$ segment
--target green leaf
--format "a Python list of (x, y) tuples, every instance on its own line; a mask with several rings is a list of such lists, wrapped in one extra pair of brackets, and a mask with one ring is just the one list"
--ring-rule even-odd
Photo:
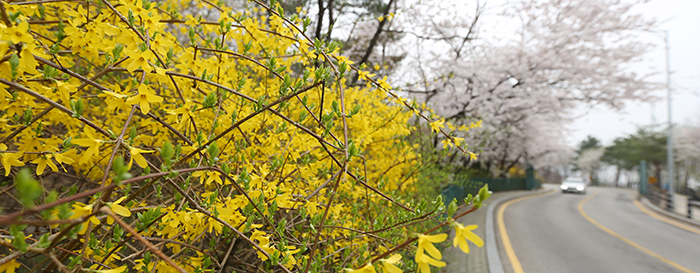
[(336, 113), (337, 116), (341, 116), (340, 114), (341, 112), (339, 107), (339, 103), (338, 102), (334, 100), (331, 105), (332, 110)]
[[(47, 196), (44, 201), (45, 204), (51, 203), (57, 200), (58, 194), (55, 190), (52, 190)], [(50, 209), (42, 210), (41, 212), (42, 218), (47, 219), (49, 219), (51, 216), (51, 212), (56, 208), (52, 208)]]
[(352, 108), (350, 115), (348, 116), (352, 116), (359, 113), (361, 109), (361, 105), (357, 104), (359, 105), (355, 105), (353, 109)]
[(449, 204), (448, 209), (448, 217), (452, 217), (455, 213), (458, 207), (457, 203), (457, 199), (453, 199), (451, 203)]
[(37, 181), (33, 179), (31, 174), (28, 168), (22, 168), (19, 172), (15, 179), (16, 189), (19, 193), (18, 197), (25, 207), (33, 207), (34, 205), (33, 201), (38, 197), (42, 195), (43, 190), (41, 185)]
[(217, 97), (215, 93), (216, 92), (210, 92), (205, 98), (202, 104), (202, 107), (203, 109), (210, 108), (216, 105), (217, 103)]
[(207, 149), (208, 154), (210, 155), (211, 161), (210, 163), (212, 164), (218, 160), (218, 156), (220, 151), (216, 142), (212, 142)]
[(137, 136), (137, 130), (136, 126), (132, 126), (129, 133), (129, 140), (132, 144), (133, 142)]
[(152, 257), (151, 252), (147, 251), (144, 255), (144, 264), (149, 264), (151, 261)]
[(283, 80), (283, 86), (287, 88), (291, 87), (292, 81), (292, 80), (289, 74), (285, 74)]
[(38, 245), (37, 243), (37, 247), (41, 248), (45, 248), (49, 246), (51, 242), (49, 240), (49, 233), (46, 233), (41, 236)]
[(249, 52), (252, 48), (252, 42), (249, 41), (249, 42), (244, 45), (244, 54), (248, 53), (248, 50)]
[(486, 184), (479, 190), (478, 194), (480, 202), (480, 203), (486, 200), (491, 196), (492, 192), (488, 190), (488, 184)]
[(305, 33), (307, 29), (311, 22), (311, 19), (309, 18), (305, 18), (303, 21), (303, 30)]
[(124, 45), (120, 44), (118, 44), (113, 48), (112, 53), (115, 59), (118, 59), (122, 52), (124, 48)]
[(19, 66), (20, 61), (18, 55), (19, 54), (13, 53), (10, 58), (9, 62), (11, 69), (12, 78), (14, 78), (16, 77), (18, 73), (17, 70)]
[(25, 234), (21, 231), (14, 233), (14, 237), (12, 241), (12, 245), (16, 248), (20, 250), (21, 252), (26, 253), (28, 244), (26, 242)]
[(271, 71), (276, 71), (276, 67), (277, 63), (276, 64), (276, 59), (273, 55), (268, 61), (266, 65)]
[(72, 142), (71, 144), (72, 138), (73, 137), (69, 137), (65, 139), (64, 140), (62, 144), (64, 150), (69, 148), (72, 147)]
[(116, 183), (119, 183), (124, 180), (131, 178), (131, 174), (129, 173), (128, 172), (129, 168), (124, 162), (124, 158), (120, 156), (115, 158), (112, 167), (113, 172), (114, 171), (115, 175), (112, 180)]
[(166, 141), (163, 145), (161, 149), (160, 148), (160, 153), (163, 158), (166, 162), (169, 162), (172, 158), (173, 157), (175, 152), (173, 147), (171, 143), (168, 141)]
[(127, 18), (130, 26), (133, 26), (135, 21), (135, 17), (132, 10), (130, 8), (127, 15)]
[(74, 112), (72, 116), (76, 118), (81, 118), (84, 109), (84, 105), (82, 99), (78, 99), (77, 101), (75, 100), (71, 100), (69, 104), (70, 104), (71, 108), (73, 111)]
[(44, 79), (50, 79), (55, 78), (58, 74), (58, 70), (52, 67), (47, 65), (43, 65), (43, 73)]
[(47, 196), (45, 199), (45, 203), (51, 203), (57, 200), (58, 194), (58, 192), (54, 190), (51, 190), (51, 191)]
[(32, 108), (30, 106), (29, 108), (25, 110), (23, 117), (23, 120), (26, 126), (30, 125), (31, 120), (33, 116), (32, 112)]
[(465, 204), (469, 204), (473, 201), (473, 197), (472, 194), (468, 194), (466, 198), (465, 196)]
[(338, 68), (339, 72), (339, 78), (342, 78), (344, 75), (347, 69), (347, 63), (345, 62), (341, 62)]
[(64, 220), (69, 218), (73, 214), (72, 210), (68, 207), (68, 204), (62, 204), (58, 206), (58, 215), (59, 219)]

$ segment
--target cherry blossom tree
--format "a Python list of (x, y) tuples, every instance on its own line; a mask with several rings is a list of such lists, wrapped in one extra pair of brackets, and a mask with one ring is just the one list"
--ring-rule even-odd
[[(645, 75), (639, 75), (629, 69), (651, 46), (637, 40), (635, 30), (646, 29), (655, 26), (655, 21), (630, 12), (640, 2), (601, 0), (581, 1), (567, 0), (524, 0), (503, 8), (500, 18), (517, 25), (511, 36), (504, 38), (479, 36), (480, 24), (488, 16), (496, 16), (488, 7), (475, 3), (469, 18), (459, 17), (458, 23), (447, 24), (449, 17), (442, 16), (446, 21), (428, 21), (423, 28), (411, 27), (411, 42), (417, 50), (404, 61), (403, 77), (410, 76), (406, 82), (405, 93), (429, 104), (449, 121), (458, 124), (467, 124), (476, 120), (484, 120), (483, 128), (466, 136), (468, 142), (482, 150), (477, 166), (501, 175), (511, 166), (525, 163), (536, 164), (548, 154), (566, 151), (564, 140), (567, 125), (574, 119), (572, 109), (582, 106), (604, 105), (619, 110), (627, 101), (651, 99), (650, 92), (658, 86)], [(469, 166), (475, 163), (464, 157), (458, 157), (459, 164)], [(464, 9), (448, 9), (445, 14), (455, 13)]]
[[(568, 125), (574, 120), (573, 109), (583, 106), (605, 105), (614, 109), (621, 109), (628, 100), (650, 100), (650, 92), (659, 86), (644, 75), (639, 75), (629, 70), (651, 46), (636, 39), (637, 31), (655, 27), (655, 21), (633, 13), (631, 9), (643, 1), (589, 0), (521, 0), (499, 5), (478, 1), (360, 0), (306, 0), (302, 1), (285, 1), (285, 10), (298, 12), (301, 17), (314, 19), (315, 25), (309, 26), (317, 40), (342, 44), (342, 53), (358, 66), (364, 65), (378, 77), (388, 76), (404, 95), (428, 104), (441, 116), (455, 125), (468, 125), (481, 119), (483, 127), (461, 136), (481, 154), (477, 162), (461, 156), (448, 156), (451, 162), (464, 168), (476, 166), (500, 176), (516, 164), (529, 164), (541, 167), (571, 151), (564, 141)], [(349, 78), (350, 84), (364, 84), (356, 75)], [(440, 138), (433, 141), (439, 147)]]
[(690, 180), (700, 181), (700, 142), (697, 141), (700, 139), (700, 122), (697, 121), (692, 123), (683, 125), (676, 128), (674, 134), (674, 145), (676, 158), (681, 173), (680, 180), (684, 185), (688, 186)]
[(582, 173), (586, 175), (590, 179), (592, 184), (596, 185), (598, 182), (596, 173), (602, 166), (601, 158), (604, 153), (604, 148), (595, 148), (587, 149), (582, 152), (577, 159), (577, 165)]

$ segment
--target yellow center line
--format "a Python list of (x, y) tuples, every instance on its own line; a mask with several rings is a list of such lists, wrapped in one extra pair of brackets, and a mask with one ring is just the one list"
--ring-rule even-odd
[(500, 206), (497, 215), (497, 224), (501, 240), (505, 251), (514, 273), (524, 273), (522, 266), (517, 257), (513, 248), (507, 232), (503, 218), (504, 212), (507, 207), (512, 204), (520, 201), (539, 196), (550, 194), (557, 192), (557, 190), (553, 190), (548, 192), (520, 197), (509, 201)]
[(690, 226), (667, 219), (654, 212), (653, 212), (642, 206), (640, 202), (635, 199), (633, 202), (636, 207), (642, 212), (658, 220), (666, 223), (697, 234), (700, 234), (700, 230), (697, 229)]
[(634, 247), (647, 254), (660, 260), (665, 263), (674, 267), (684, 272), (693, 273), (692, 271), (651, 251), (628, 239), (620, 235), (606, 227), (600, 224), (589, 216), (587, 214), (583, 209), (583, 205), (588, 201), (597, 196), (598, 192), (596, 192), (579, 202), (578, 207), (579, 212), (584, 218), (597, 227), (602, 230), (624, 242)]

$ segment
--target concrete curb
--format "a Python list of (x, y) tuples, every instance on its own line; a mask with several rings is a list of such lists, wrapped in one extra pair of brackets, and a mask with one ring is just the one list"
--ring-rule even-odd
[(494, 225), (494, 214), (495, 208), (499, 206), (501, 202), (506, 202), (510, 200), (524, 196), (547, 192), (550, 190), (540, 189), (539, 190), (531, 191), (520, 194), (509, 196), (505, 196), (494, 201), (488, 205), (486, 216), (486, 231), (485, 229), (486, 238), (485, 242), (486, 248), (486, 255), (488, 264), (489, 272), (494, 273), (505, 273), (504, 267), (500, 258)]
[(679, 214), (672, 213), (664, 210), (651, 203), (646, 197), (640, 196), (639, 198), (642, 204), (643, 205), (648, 208), (661, 215), (671, 219), (672, 220), (682, 222), (682, 223), (690, 225), (696, 228), (700, 228), (700, 223), (683, 217), (678, 215)]

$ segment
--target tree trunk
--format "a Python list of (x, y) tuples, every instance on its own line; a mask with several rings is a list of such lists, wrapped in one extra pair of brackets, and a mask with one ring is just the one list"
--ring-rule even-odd
[[(367, 62), (373, 50), (376, 45), (381, 34), (384, 26), (389, 20), (380, 21), (374, 34), (367, 48), (363, 57), (356, 64), (357, 67)], [(390, 13), (391, 7), (395, 0), (390, 0), (383, 12), (384, 19)], [(352, 81), (351, 85), (355, 85), (359, 78), (359, 74), (356, 74)]]
[(316, 31), (315, 35), (317, 39), (322, 40), (322, 28), (325, 9), (324, 5), (323, 0), (318, 0), (318, 7), (319, 11), (317, 19), (317, 24)]
[(334, 22), (333, 13), (333, 1), (335, 0), (329, 0), (327, 7), (328, 13), (328, 31), (325, 38), (327, 42), (331, 40), (331, 33), (333, 29)]

